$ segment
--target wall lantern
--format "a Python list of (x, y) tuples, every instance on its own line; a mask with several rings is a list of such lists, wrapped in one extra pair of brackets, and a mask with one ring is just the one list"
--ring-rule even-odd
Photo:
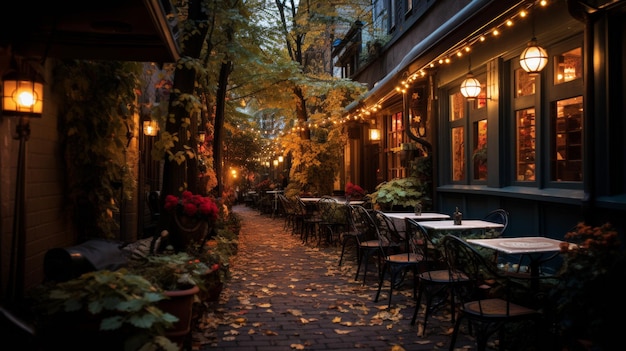
[(206, 132), (202, 130), (201, 130), (199, 131), (198, 132), (198, 143), (203, 145), (206, 139)]
[(153, 120), (148, 120), (150, 121), (143, 121), (143, 131), (144, 135), (149, 136), (156, 136), (158, 132), (159, 129), (158, 122)]
[(377, 141), (381, 140), (381, 134), (380, 129), (375, 128), (371, 128), (370, 130), (369, 128), (369, 140), (372, 141)]
[(19, 141), (19, 149), (17, 159), (17, 171), (14, 190), (15, 191), (13, 215), (13, 221), (9, 262), (10, 262), (7, 286), (7, 302), (16, 301), (24, 294), (24, 274), (26, 262), (25, 246), (26, 238), (26, 168), (26, 143), (30, 135), (30, 129), (29, 118), (42, 118), (44, 93), (43, 89), (43, 78), (27, 65), (18, 66), (12, 58), (11, 67), (7, 73), (2, 76), (2, 95), (1, 99), (2, 107), (2, 117), (18, 117), (14, 139)]
[(278, 156), (278, 160), (280, 163), (284, 162), (284, 158), (281, 154), (281, 156)]
[(480, 82), (474, 77), (471, 71), (467, 75), (466, 79), (461, 83), (460, 91), (463, 96), (471, 100), (475, 99), (480, 94), (481, 90)]
[(17, 117), (19, 116), (39, 118), (42, 116), (43, 106), (43, 79), (37, 75), (28, 76), (20, 73), (17, 71), (13, 70), (2, 77), (2, 116)]
[(534, 36), (520, 56), (520, 64), (523, 69), (531, 75), (537, 75), (547, 64), (548, 60), (548, 56), (545, 50), (541, 47), (537, 45), (537, 41)]
[(279, 165), (279, 161), (276, 159), (274, 160), (273, 161), (273, 166), (276, 167)]

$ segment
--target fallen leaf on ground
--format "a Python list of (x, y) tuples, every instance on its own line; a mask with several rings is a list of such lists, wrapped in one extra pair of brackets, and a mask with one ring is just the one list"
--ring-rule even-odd
[(348, 334), (354, 331), (352, 330), (346, 330), (334, 329), (335, 333), (342, 335)]

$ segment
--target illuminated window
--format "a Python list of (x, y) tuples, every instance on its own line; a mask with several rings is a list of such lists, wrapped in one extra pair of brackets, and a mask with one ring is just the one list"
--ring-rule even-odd
[(554, 103), (553, 108), (553, 127), (554, 133), (552, 139), (552, 174), (551, 179), (554, 181), (582, 181), (582, 142), (583, 98), (579, 96), (577, 97), (560, 100)]
[(516, 172), (518, 181), (533, 181), (536, 179), (535, 170), (535, 142), (536, 138), (535, 123), (535, 108), (529, 108), (527, 109), (519, 110), (515, 112), (517, 127), (516, 163), (517, 167)]
[(554, 57), (554, 84), (560, 84), (582, 78), (583, 70), (582, 63), (582, 49), (579, 47), (563, 53)]

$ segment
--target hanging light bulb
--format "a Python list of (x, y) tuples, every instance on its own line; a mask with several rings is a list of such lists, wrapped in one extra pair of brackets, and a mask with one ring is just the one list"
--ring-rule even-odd
[(520, 64), (523, 69), (531, 75), (537, 75), (547, 64), (548, 60), (548, 56), (546, 51), (541, 46), (537, 45), (537, 41), (534, 36), (520, 56)]
[(468, 73), (465, 80), (461, 84), (460, 90), (461, 94), (469, 100), (473, 100), (480, 94), (481, 88), (480, 82), (473, 75), (471, 68), (471, 59), (468, 55)]
[(480, 94), (481, 90), (480, 82), (473, 75), (471, 71), (467, 75), (466, 79), (461, 83), (460, 91), (463, 96), (471, 100), (475, 99)]

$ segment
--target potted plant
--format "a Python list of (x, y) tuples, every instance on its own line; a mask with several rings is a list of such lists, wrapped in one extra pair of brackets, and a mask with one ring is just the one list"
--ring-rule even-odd
[(372, 205), (383, 210), (408, 209), (412, 211), (419, 201), (423, 207), (424, 194), (420, 189), (422, 188), (420, 179), (414, 177), (408, 177), (404, 178), (396, 178), (386, 182), (377, 185), (373, 193), (366, 195), (371, 201)]
[(216, 203), (210, 197), (198, 195), (188, 191), (184, 191), (181, 196), (167, 195), (164, 201), (164, 209), (171, 213), (174, 221), (170, 227), (170, 240), (176, 251), (188, 251), (193, 247), (200, 247), (208, 238), (213, 225), (218, 218), (219, 210)]
[(620, 324), (614, 322), (626, 314), (626, 308), (623, 302), (623, 293), (620, 285), (626, 278), (626, 254), (623, 249), (616, 230), (608, 222), (594, 228), (582, 222), (565, 235), (565, 240), (579, 245), (562, 244), (561, 251), (564, 261), (558, 276), (557, 285), (550, 290), (551, 303), (556, 306), (556, 318), (558, 331), (564, 342), (565, 350), (608, 350), (619, 344), (622, 330)]
[(192, 320), (194, 315), (193, 311), (197, 296), (205, 296), (212, 287), (211, 279), (223, 269), (218, 258), (206, 254), (192, 255), (186, 252), (174, 252), (170, 246), (164, 253), (149, 255), (141, 259), (131, 260), (128, 266), (129, 271), (142, 276), (163, 291), (168, 299), (159, 302), (158, 307), (176, 316), (178, 320), (173, 326), (165, 331), (165, 335), (172, 340), (182, 344), (191, 330)]
[(348, 182), (345, 187), (345, 195), (348, 200), (353, 199), (357, 200), (362, 198), (366, 195), (366, 191), (360, 186), (351, 182)]
[(141, 349), (147, 349), (173, 351), (180, 347), (163, 335), (166, 330), (172, 327), (177, 320), (176, 316), (163, 311), (158, 306), (159, 302), (167, 299), (166, 295), (155, 285), (140, 275), (133, 274), (125, 269), (115, 271), (101, 270), (86, 273), (77, 278), (64, 282), (43, 284), (29, 291), (28, 299), (32, 308), (38, 341), (44, 349), (57, 350), (116, 350), (133, 351)]

